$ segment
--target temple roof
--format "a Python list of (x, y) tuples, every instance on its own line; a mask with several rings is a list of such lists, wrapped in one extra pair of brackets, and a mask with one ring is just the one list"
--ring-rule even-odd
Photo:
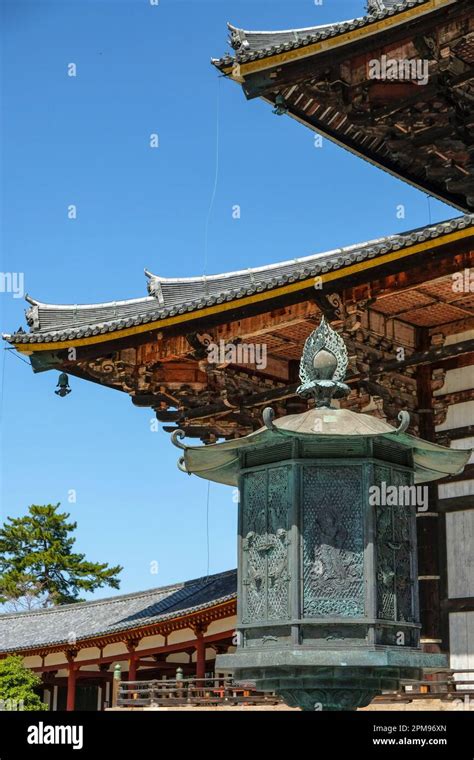
[(230, 26), (232, 53), (212, 61), (222, 74), (240, 84), (247, 99), (260, 98), (273, 106), (273, 114), (290, 117), (376, 166), (463, 211), (474, 210), (474, 180), (472, 170), (472, 144), (474, 65), (474, 20), (471, 0), (407, 0), (398, 4), (382, 0), (370, 0), (365, 17), (301, 29), (278, 31), (250, 31)]
[(85, 602), (63, 605), (47, 609), (4, 614), (0, 614), (0, 652), (9, 652), (61, 644), (70, 644), (71, 631), (75, 633), (75, 642), (96, 637), (149, 625), (198, 612), (236, 598), (236, 569), (200, 578), (150, 590)]
[[(235, 58), (239, 63), (243, 63), (303, 47), (319, 41), (355, 30), (362, 27), (366, 27), (388, 17), (395, 16), (411, 8), (428, 4), (431, 0), (368, 0), (368, 13), (363, 17), (304, 28), (278, 31), (251, 31), (240, 29), (229, 23), (228, 27), (230, 31), (230, 44), (235, 52)], [(226, 55), (221, 58), (211, 61), (219, 68), (230, 64), (234, 60), (230, 55)]]
[(390, 252), (404, 249), (426, 241), (437, 239), (463, 229), (474, 227), (474, 213), (417, 229), (356, 244), (260, 267), (213, 275), (184, 278), (166, 278), (155, 275), (147, 271), (149, 296), (140, 298), (103, 303), (79, 305), (56, 305), (43, 303), (27, 296), (27, 300), (31, 305), (26, 314), (30, 332), (18, 331), (12, 334), (4, 334), (4, 338), (13, 344), (46, 343), (69, 340), (107, 333), (198, 310), (228, 301), (233, 301), (264, 291), (271, 291), (289, 283), (300, 281), (332, 271), (342, 270), (353, 264), (379, 258)]

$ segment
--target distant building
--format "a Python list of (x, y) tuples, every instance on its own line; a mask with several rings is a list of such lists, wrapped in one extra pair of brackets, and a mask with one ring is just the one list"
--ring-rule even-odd
[(204, 678), (207, 673), (213, 673), (216, 653), (232, 651), (235, 634), (236, 592), (236, 570), (221, 573), (160, 588), (93, 601), (64, 605), (48, 609), (0, 615), (0, 658), (12, 654), (22, 654), (26, 666), (41, 674), (43, 684), (41, 696), (51, 710), (101, 710), (111, 705), (111, 689), (114, 666), (121, 665), (123, 680), (158, 679), (176, 679), (176, 668), (182, 668), (184, 677)]

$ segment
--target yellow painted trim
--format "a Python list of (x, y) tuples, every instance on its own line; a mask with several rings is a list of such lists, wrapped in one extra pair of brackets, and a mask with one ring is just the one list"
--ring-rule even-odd
[[(310, 278), (267, 291), (202, 309), (116, 331), (80, 339), (37, 344), (14, 344), (16, 349), (21, 353), (28, 354), (39, 351), (50, 351), (108, 342), (159, 329), (223, 312), (308, 288), (309, 282), (314, 281), (315, 277)], [(356, 264), (320, 275), (322, 282), (328, 282), (375, 267), (428, 250), (468, 237), (474, 237), (474, 227), (468, 227), (433, 240), (425, 241), (404, 250), (398, 250), (377, 258), (365, 260)]]
[(458, 0), (432, 0), (425, 5), (409, 9), (395, 16), (390, 16), (377, 22), (313, 44), (247, 63), (236, 63), (221, 70), (235, 81), (242, 83), (244, 76), (292, 61), (298, 60), (342, 46), (347, 43), (353, 42), (370, 36), (391, 27), (395, 27), (414, 18), (420, 17), (438, 9), (454, 4)]

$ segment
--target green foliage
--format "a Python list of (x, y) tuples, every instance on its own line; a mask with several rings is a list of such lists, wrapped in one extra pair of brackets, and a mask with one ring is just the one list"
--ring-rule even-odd
[(16, 656), (9, 656), (4, 659), (0, 660), (0, 710), (17, 710), (34, 711), (47, 710), (47, 705), (41, 702), (40, 698), (35, 690), (41, 683), (41, 677), (36, 673), (23, 666), (22, 657)]
[(69, 514), (58, 512), (58, 505), (30, 506), (27, 516), (17, 518), (8, 518), (0, 530), (0, 603), (17, 602), (19, 606), (46, 606), (82, 601), (79, 597), (80, 591), (91, 591), (104, 586), (119, 588), (118, 575), (123, 568), (118, 565), (110, 568), (107, 563), (95, 563), (87, 561), (84, 554), (72, 552), (75, 538), (70, 535), (77, 527), (77, 522), (68, 522)]

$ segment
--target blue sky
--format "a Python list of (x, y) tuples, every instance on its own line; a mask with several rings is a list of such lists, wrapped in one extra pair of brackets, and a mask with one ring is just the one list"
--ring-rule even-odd
[[(227, 20), (248, 30), (301, 27), (363, 15), (364, 0), (287, 1), (163, 0), (153, 7), (148, 0), (62, 0), (58, 2), (16, 0), (2, 3), (3, 150), (1, 176), (2, 218), (2, 272), (24, 272), (26, 290), (35, 298), (49, 303), (88, 303), (146, 295), (145, 267), (163, 276), (188, 276), (260, 265), (389, 234), (454, 216), (459, 213), (325, 141), (316, 149), (312, 132), (288, 118), (274, 116), (266, 103), (247, 100), (235, 83), (221, 79), (209, 60), (226, 52)], [(71, 377), (72, 394), (62, 400), (54, 394), (57, 373), (35, 374), (11, 352), (2, 352), (3, 404), (2, 517), (24, 515), (29, 504), (60, 503), (78, 521), (77, 548), (92, 560), (123, 564), (121, 592), (129, 592), (207, 574), (206, 483), (184, 475), (175, 467), (178, 454), (163, 431), (150, 432), (151, 411), (136, 409), (126, 395)], [(230, 568), (236, 564), (236, 508), (231, 489), (212, 484), (210, 491), (210, 573)], [(24, 301), (0, 293), (2, 331), (12, 331), (24, 323)], [(151, 133), (159, 134), (159, 149), (148, 147)], [(77, 220), (68, 220), (67, 207), (77, 205)], [(216, 195), (209, 213), (218, 155)], [(397, 205), (405, 205), (406, 219), (396, 218)], [(241, 219), (232, 219), (232, 206), (241, 206)], [(66, 74), (69, 63), (76, 63), (77, 77)], [(68, 503), (68, 492), (76, 491), (76, 503)], [(158, 573), (151, 573), (152, 562), (158, 563)], [(207, 266), (205, 236), (208, 215)], [(107, 588), (95, 595), (110, 595)]]

